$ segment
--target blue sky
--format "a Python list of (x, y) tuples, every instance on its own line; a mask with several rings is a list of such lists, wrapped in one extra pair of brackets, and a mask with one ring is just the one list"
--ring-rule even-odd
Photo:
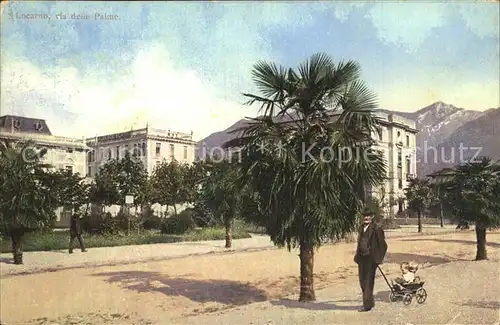
[[(482, 110), (499, 106), (499, 5), (494, 3), (466, 2), (455, 3), (405, 2), (213, 2), (110, 2), (11, 2), (2, 5), (1, 36), (1, 114), (23, 114), (47, 119), (53, 133), (69, 136), (86, 136), (151, 125), (167, 129), (189, 132), (193, 129), (196, 140), (227, 127), (242, 117), (256, 115), (254, 108), (246, 107), (241, 93), (255, 91), (251, 78), (252, 65), (259, 60), (268, 60), (294, 67), (315, 52), (326, 52), (336, 60), (356, 59), (361, 65), (364, 79), (377, 94), (381, 108), (405, 111), (414, 111), (439, 100), (469, 109)], [(48, 14), (52, 19), (18, 19), (23, 14)], [(119, 20), (95, 20), (95, 13), (119, 16)], [(71, 19), (71, 13), (88, 14), (93, 19), (81, 20)], [(66, 20), (55, 18), (60, 13), (66, 14)]]

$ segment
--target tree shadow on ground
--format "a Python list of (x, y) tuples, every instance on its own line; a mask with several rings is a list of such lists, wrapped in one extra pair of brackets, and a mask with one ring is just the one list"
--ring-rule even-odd
[(477, 308), (482, 308), (489, 309), (500, 310), (500, 302), (498, 301), (467, 301), (469, 302), (464, 302), (457, 305), (463, 306), (467, 306)]
[(419, 264), (436, 265), (444, 264), (456, 261), (459, 259), (454, 259), (450, 257), (444, 256), (446, 257), (432, 256), (422, 255), (406, 253), (392, 253), (388, 252), (384, 260), (384, 263), (394, 263), (399, 264), (405, 261), (414, 261)]
[(93, 275), (107, 277), (109, 278), (105, 281), (111, 283), (118, 283), (127, 289), (136, 291), (140, 293), (149, 292), (158, 292), (170, 296), (180, 296), (185, 297), (195, 302), (216, 302), (224, 304), (238, 305), (242, 305), (254, 302), (267, 301), (267, 296), (266, 292), (250, 285), (235, 281), (223, 280), (200, 280), (185, 278), (171, 278), (160, 273), (154, 272), (132, 271), (127, 271), (123, 272), (106, 272)]
[[(456, 243), (460, 244), (477, 245), (476, 241), (470, 240), (464, 240), (444, 239), (426, 239), (413, 238), (409, 239), (404, 239), (401, 241), (427, 241), (431, 241), (447, 243)], [(500, 247), (500, 243), (493, 242), (489, 242), (487, 241), (486, 245), (492, 247)]]
[(388, 302), (390, 302), (389, 296), (391, 291), (390, 290), (386, 290), (384, 291), (378, 291), (374, 296), (375, 301)]
[(353, 302), (353, 300), (325, 301), (327, 302), (301, 302), (297, 300), (287, 299), (282, 299), (271, 301), (269, 302), (275, 306), (283, 306), (289, 308), (299, 308), (311, 310), (358, 310), (360, 307), (360, 305), (354, 305), (344, 306), (335, 304), (335, 303), (346, 302)]
[(0, 263), (7, 264), (14, 264), (13, 258), (10, 258), (0, 257)]

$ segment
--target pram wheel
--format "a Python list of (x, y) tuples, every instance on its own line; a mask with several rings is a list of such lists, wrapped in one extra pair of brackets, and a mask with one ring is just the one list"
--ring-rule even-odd
[(411, 304), (412, 300), (412, 295), (410, 294), (405, 294), (403, 297), (403, 302), (406, 306), (407, 305)]
[(423, 288), (419, 288), (416, 293), (416, 297), (417, 303), (421, 304), (424, 303), (427, 297), (427, 293), (425, 289)]
[(393, 292), (395, 291), (391, 291), (389, 295), (389, 299), (391, 302), (395, 302), (397, 299), (397, 297), (395, 293)]

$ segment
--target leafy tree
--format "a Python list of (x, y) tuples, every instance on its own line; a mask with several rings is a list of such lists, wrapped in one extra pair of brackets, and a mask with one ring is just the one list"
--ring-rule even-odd
[(431, 190), (429, 181), (415, 178), (410, 180), (408, 187), (405, 189), (405, 193), (408, 204), (409, 209), (414, 211), (417, 213), (418, 221), (418, 232), (421, 233), (422, 231), (422, 224), (421, 217), (423, 212), (429, 207), (431, 199)]
[[(134, 203), (135, 207), (146, 204), (149, 199), (149, 192), (147, 173), (143, 163), (127, 152), (121, 160), (111, 160), (101, 167), (95, 179), (90, 191), (90, 197), (92, 202), (98, 204), (106, 206), (116, 204), (122, 206), (122, 211), (125, 206), (125, 198), (128, 194), (134, 196)], [(128, 225), (128, 233), (130, 233), (130, 213), (127, 213)]]
[(90, 202), (105, 206), (119, 204), (120, 198), (120, 193), (118, 189), (118, 185), (119, 179), (120, 169), (118, 161), (114, 160), (111, 160), (100, 168), (95, 178), (90, 190)]
[(89, 203), (89, 195), (90, 185), (85, 180), (85, 178), (76, 173), (66, 170), (51, 172), (48, 176), (52, 178), (53, 188), (58, 198), (60, 206), (67, 206), (71, 207), (72, 211), (76, 211), (81, 207)]
[(359, 78), (360, 74), (359, 64), (352, 61), (335, 63), (327, 54), (315, 54), (295, 70), (260, 61), (253, 68), (253, 79), (262, 95), (243, 94), (250, 99), (248, 105), (260, 104), (263, 115), (250, 121), (250, 125), (242, 129), (242, 135), (225, 145), (229, 148), (240, 148), (242, 160), (240, 166), (242, 174), (241, 184), (248, 184), (259, 199), (260, 221), (276, 245), (290, 248), (298, 246), (300, 250), (300, 301), (315, 300), (313, 273), (315, 247), (320, 247), (326, 237), (334, 239), (343, 238), (356, 228), (356, 214), (363, 209), (365, 186), (377, 186), (383, 181), (386, 171), (382, 153), (371, 149), (373, 142), (372, 135), (378, 129), (378, 120), (373, 113), (377, 106), (375, 97)]
[(46, 170), (50, 165), (41, 163), (41, 158), (47, 153), (46, 149), (38, 150), (33, 142), (0, 142), (0, 216), (2, 228), (11, 238), (15, 265), (23, 263), (22, 237), (27, 230), (48, 227), (55, 221), (55, 210), (58, 204), (57, 198), (52, 190)]
[(134, 204), (140, 204), (148, 201), (147, 181), (148, 181), (147, 171), (142, 161), (135, 159), (128, 151), (120, 161), (118, 161), (116, 171), (119, 173), (116, 176), (118, 181), (117, 185), (119, 194), (120, 195), (119, 204), (123, 206), (125, 203), (125, 196), (130, 195), (134, 196)]
[(470, 161), (460, 165), (452, 169), (444, 169), (433, 175), (438, 178), (444, 178), (443, 185), (447, 192), (446, 198), (450, 206), (453, 206), (453, 213), (462, 220), (475, 222), (475, 228), (477, 243), (477, 247), (476, 260), (483, 260), (487, 259), (486, 243), (486, 232), (488, 228), (496, 227), (500, 225), (500, 164), (492, 162), (490, 158), (486, 157), (482, 157), (479, 161)]
[(174, 207), (174, 214), (177, 215), (177, 210), (176, 205), (188, 202), (193, 200), (192, 183), (192, 176), (188, 165), (179, 163), (175, 160), (170, 161), (164, 161), (154, 169), (153, 173), (150, 180), (152, 193), (151, 192), (152, 201), (159, 204)]
[(217, 217), (221, 218), (225, 227), (226, 237), (225, 247), (229, 249), (232, 245), (232, 231), (234, 220), (238, 215), (241, 210), (241, 201), (242, 197), (241, 192), (237, 185), (239, 169), (237, 165), (227, 160), (217, 162), (213, 161), (206, 163), (205, 168), (207, 175), (202, 181), (200, 199), (213, 213)]

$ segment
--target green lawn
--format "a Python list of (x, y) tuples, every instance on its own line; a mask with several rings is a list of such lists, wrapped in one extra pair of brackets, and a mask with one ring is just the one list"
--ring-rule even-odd
[[(225, 232), (223, 228), (205, 228), (191, 231), (182, 235), (166, 235), (151, 231), (145, 231), (140, 234), (134, 233), (130, 235), (93, 235), (83, 234), (85, 247), (108, 247), (130, 245), (138, 245), (164, 243), (170, 243), (188, 241), (225, 240)], [(44, 232), (38, 232), (30, 233), (24, 236), (23, 243), (24, 251), (40, 251), (63, 250), (68, 249), (69, 237), (69, 231), (46, 231)], [(9, 238), (2, 238), (0, 242), (0, 247), (1, 253), (7, 253), (11, 252), (11, 242)], [(233, 229), (233, 239), (251, 238), (250, 234), (245, 230), (239, 229)], [(76, 239), (73, 247), (78, 247), (78, 243)]]

